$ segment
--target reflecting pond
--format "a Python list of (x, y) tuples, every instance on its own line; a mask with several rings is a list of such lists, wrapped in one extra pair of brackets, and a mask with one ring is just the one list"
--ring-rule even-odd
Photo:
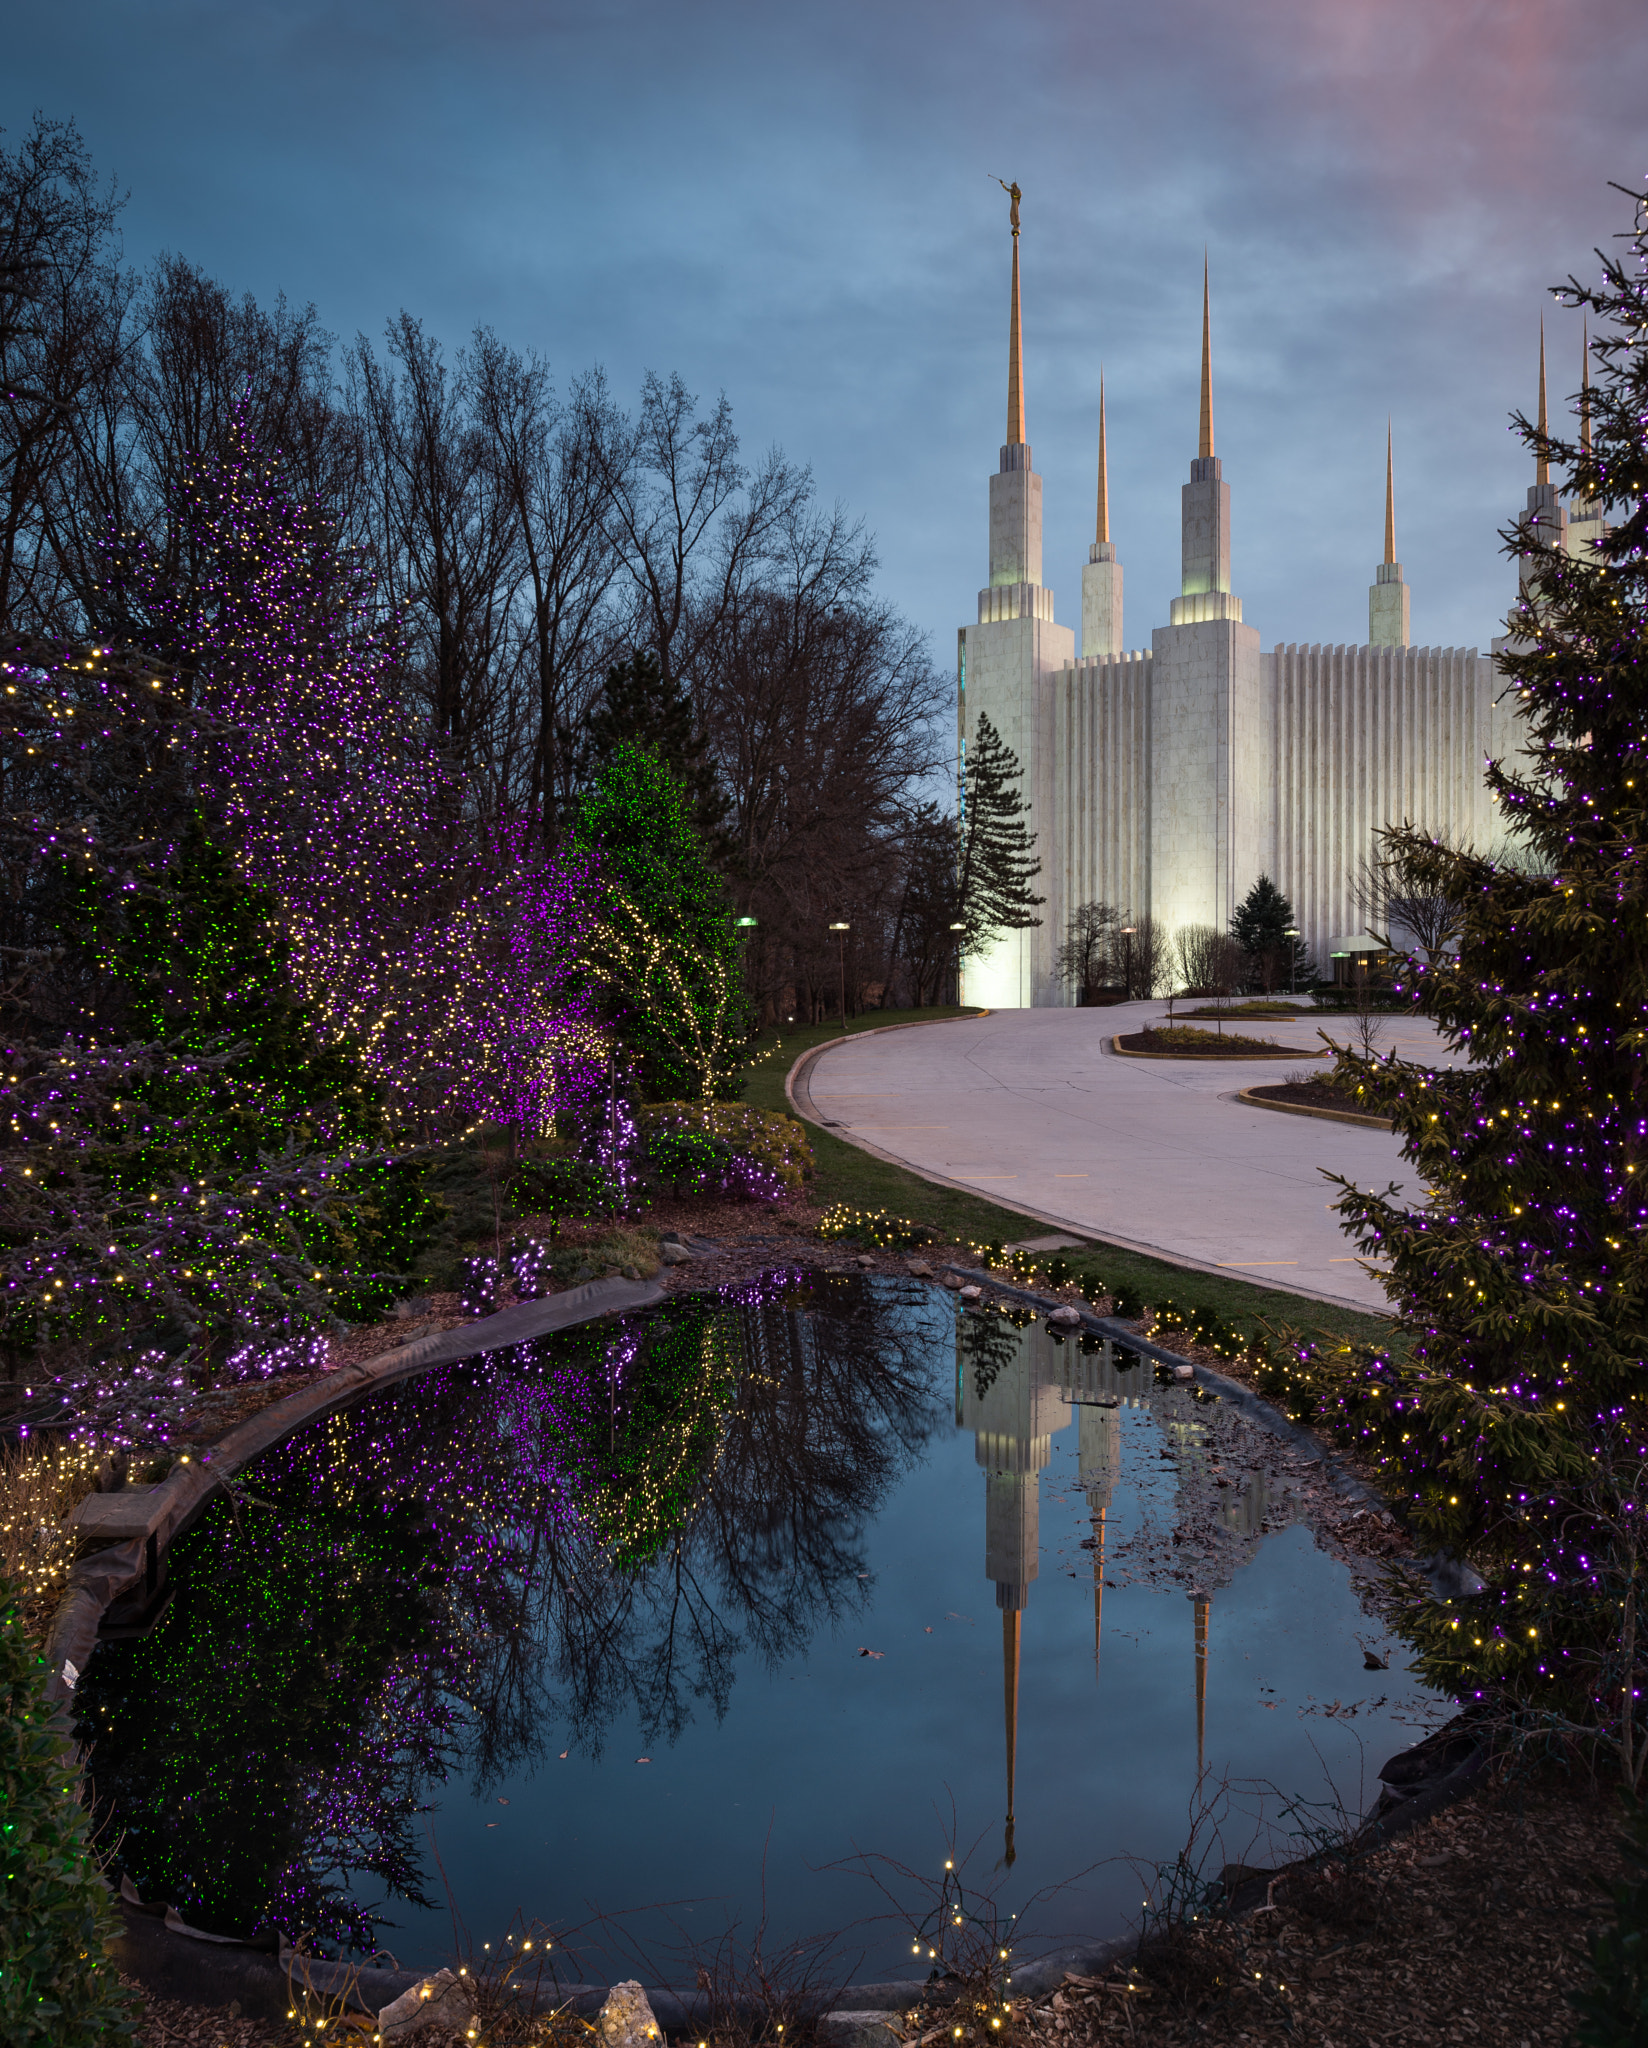
[[(271, 1924), (423, 1966), (450, 1954), (454, 1909), (476, 1940), (499, 1937), (516, 1912), (562, 1925), (662, 1906), (623, 1925), (634, 1942), (703, 1941), (766, 1907), (773, 1939), (856, 1925), (880, 1906), (850, 1859), (872, 1853), (929, 1872), (957, 1845), (1010, 1911), (1040, 1893), (1033, 1929), (1045, 1937), (1118, 1931), (1141, 1900), (1138, 1870), (1171, 1860), (1184, 1840), (1199, 1781), (1266, 1785), (1272, 1814), (1286, 1795), (1371, 1804), (1377, 1766), (1436, 1719), (1437, 1702), (1400, 1668), (1364, 1671), (1363, 1645), (1392, 1646), (1321, 1532), (1320, 1476), (1286, 1444), (1119, 1346), (1062, 1337), (1025, 1315), (968, 1312), (936, 1287), (855, 1276), (777, 1274), (758, 1286), (556, 1336), (429, 1373), (334, 1415), (261, 1459), (173, 1550), (171, 1608), (149, 1637), (100, 1645), (77, 1695), (97, 1796), (119, 1833), (118, 1868), (203, 1928), (244, 1934)], [(854, 1939), (870, 1977), (909, 1969), (908, 1936), (873, 1926)]]

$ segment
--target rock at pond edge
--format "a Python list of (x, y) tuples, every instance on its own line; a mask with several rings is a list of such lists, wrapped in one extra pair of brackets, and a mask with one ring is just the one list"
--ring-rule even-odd
[(597, 2025), (604, 2048), (657, 2048), (664, 2038), (642, 1987), (637, 1981), (631, 1980), (612, 1986), (598, 2016)]
[(467, 1987), (446, 1967), (412, 1986), (378, 2014), (378, 2030), (385, 2043), (405, 2039), (430, 2027), (438, 2027), (443, 2031), (462, 2031), (474, 2011)]

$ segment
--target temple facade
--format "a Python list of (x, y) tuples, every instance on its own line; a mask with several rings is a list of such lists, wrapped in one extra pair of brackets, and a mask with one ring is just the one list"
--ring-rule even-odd
[[(1109, 517), (1102, 383), (1095, 535), (1081, 578), (1081, 639), (1055, 619), (1054, 592), (1043, 580), (1042, 486), (1025, 433), (1018, 237), (1013, 233), (1006, 444), (989, 483), (989, 583), (978, 593), (978, 619), (958, 632), (958, 769), (964, 794), (967, 748), (983, 714), (1018, 758), (1041, 866), (1039, 926), (1001, 934), (964, 961), (964, 1000), (998, 1008), (1072, 1004), (1077, 995), (1056, 973), (1057, 952), (1076, 907), (1101, 899), (1131, 918), (1148, 915), (1166, 935), (1190, 924), (1224, 929), (1259, 874), (1269, 874), (1292, 903), (1301, 937), (1320, 963), (1364, 924), (1355, 884), (1381, 826), (1405, 821), (1488, 851), (1504, 838), (1483, 774), (1485, 762), (1520, 750), (1523, 721), (1490, 652), (1409, 644), (1409, 590), (1397, 555), (1389, 444), (1384, 554), (1369, 592), (1369, 638), (1363, 646), (1276, 644), (1266, 651), (1231, 585), (1232, 492), (1215, 451), (1210, 323), (1205, 271), (1199, 447), (1182, 490), (1182, 590), (1145, 647), (1125, 645), (1122, 566)], [(1522, 517), (1547, 545), (1576, 547), (1599, 532), (1592, 507), (1564, 505), (1542, 466)], [(1541, 339), (1540, 418), (1546, 410)]]

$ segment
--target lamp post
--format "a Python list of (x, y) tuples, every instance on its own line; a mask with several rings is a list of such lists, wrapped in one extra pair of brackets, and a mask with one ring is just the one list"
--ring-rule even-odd
[(957, 935), (954, 942), (956, 955), (956, 1007), (960, 1007), (962, 1002), (960, 961), (961, 957), (961, 935), (967, 930), (964, 922), (954, 921), (949, 924), (949, 931)]
[(1121, 927), (1121, 933), (1128, 941), (1125, 951), (1124, 962), (1124, 982), (1128, 999), (1132, 999), (1132, 977), (1131, 973), (1132, 961), (1131, 939), (1136, 933), (1137, 927)]
[(1290, 957), (1290, 995), (1296, 993), (1297, 941), (1300, 934), (1297, 926), (1288, 926), (1283, 933), (1290, 941), (1289, 951)]
[(835, 921), (828, 927), (838, 935), (838, 961), (840, 980), (841, 1023), (843, 1035), (847, 1034), (847, 1022), (845, 1004), (845, 981), (844, 956), (845, 934), (851, 929), (850, 924), (844, 921)]

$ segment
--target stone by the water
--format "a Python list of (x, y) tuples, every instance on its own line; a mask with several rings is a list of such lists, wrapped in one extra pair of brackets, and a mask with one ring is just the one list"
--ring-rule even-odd
[(378, 2031), (384, 2043), (406, 2039), (431, 2027), (447, 2032), (464, 2030), (474, 2009), (466, 1986), (450, 1969), (444, 1968), (415, 1984), (378, 2014)]
[(597, 2026), (604, 2048), (658, 2048), (663, 2037), (644, 1990), (638, 1981), (631, 1980), (612, 1986), (598, 2017)]
[(675, 1266), (689, 1262), (691, 1255), (680, 1242), (667, 1240), (660, 1243), (660, 1260), (666, 1266)]

